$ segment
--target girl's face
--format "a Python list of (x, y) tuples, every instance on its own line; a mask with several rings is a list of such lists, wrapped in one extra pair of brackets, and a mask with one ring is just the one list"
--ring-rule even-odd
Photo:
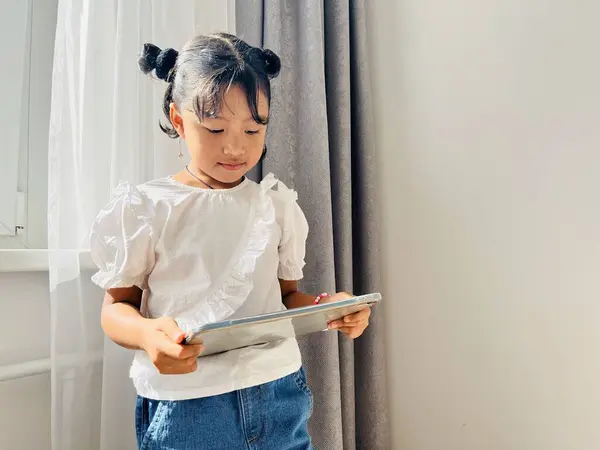
[[(237, 86), (233, 86), (224, 94), (221, 109), (214, 117), (206, 118), (201, 122), (192, 109), (178, 110), (176, 104), (171, 104), (171, 121), (179, 135), (185, 142), (191, 158), (190, 170), (213, 187), (221, 186), (226, 187), (236, 184), (251, 169), (260, 161), (264, 147), (266, 126), (254, 121), (243, 90)], [(257, 107), (260, 117), (268, 118), (269, 110), (266, 97), (259, 92)]]

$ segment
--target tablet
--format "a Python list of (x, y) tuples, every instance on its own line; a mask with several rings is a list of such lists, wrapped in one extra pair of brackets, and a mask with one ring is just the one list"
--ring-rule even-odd
[(376, 293), (334, 302), (308, 306), (248, 317), (217, 322), (203, 325), (192, 330), (186, 336), (185, 344), (195, 344), (202, 343), (206, 349), (200, 356), (207, 356), (241, 348), (260, 345), (275, 341), (327, 330), (327, 323), (372, 306), (381, 300), (381, 295)]

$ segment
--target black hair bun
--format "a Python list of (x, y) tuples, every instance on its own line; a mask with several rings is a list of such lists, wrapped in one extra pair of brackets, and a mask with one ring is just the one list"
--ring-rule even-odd
[(272, 51), (268, 49), (263, 49), (263, 57), (265, 64), (265, 72), (269, 78), (273, 78), (277, 77), (280, 72), (281, 66), (281, 61), (279, 57)]
[(146, 43), (143, 47), (138, 63), (141, 71), (145, 74), (152, 72), (155, 68), (156, 64), (156, 58), (160, 52), (160, 48), (150, 43)]
[(172, 70), (175, 66), (178, 55), (177, 51), (171, 48), (169, 48), (162, 50), (154, 44), (146, 43), (143, 47), (142, 52), (138, 61), (138, 65), (143, 73), (148, 74), (154, 70), (157, 78), (166, 81), (171, 81)]

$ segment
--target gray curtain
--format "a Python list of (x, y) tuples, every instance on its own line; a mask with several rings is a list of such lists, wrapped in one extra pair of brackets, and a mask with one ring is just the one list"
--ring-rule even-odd
[[(379, 290), (379, 284), (376, 200), (375, 150), (371, 133), (372, 125), (364, 0), (238, 0), (236, 7), (236, 33), (253, 45), (261, 45), (276, 52), (282, 59), (282, 74), (274, 81), (271, 117), (268, 133), (269, 156), (253, 175), (256, 179), (269, 171), (298, 191), (300, 203), (311, 226), (306, 270), (302, 288), (311, 293), (342, 291), (365, 293)], [(324, 333), (301, 339), (303, 358), (315, 399), (314, 412), (310, 427), (316, 449), (390, 449), (387, 413), (383, 318), (375, 311), (369, 331), (354, 343), (335, 333)]]

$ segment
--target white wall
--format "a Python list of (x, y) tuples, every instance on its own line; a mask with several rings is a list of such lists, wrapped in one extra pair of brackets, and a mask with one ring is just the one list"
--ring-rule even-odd
[[(49, 357), (50, 347), (50, 309), (47, 272), (33, 272), (29, 273), (0, 273), (0, 314), (2, 326), (0, 326), (0, 369), (8, 365), (23, 363)], [(50, 450), (50, 373), (21, 379), (0, 382), (0, 449), (31, 450)]]
[(427, 0), (400, 0), (396, 2), (369, 2), (374, 93), (382, 193), (382, 227), (388, 338), (391, 414), (395, 450), (590, 450), (600, 448), (600, 132), (600, 26), (600, 3), (589, 1), (462, 0), (451, 2)]

